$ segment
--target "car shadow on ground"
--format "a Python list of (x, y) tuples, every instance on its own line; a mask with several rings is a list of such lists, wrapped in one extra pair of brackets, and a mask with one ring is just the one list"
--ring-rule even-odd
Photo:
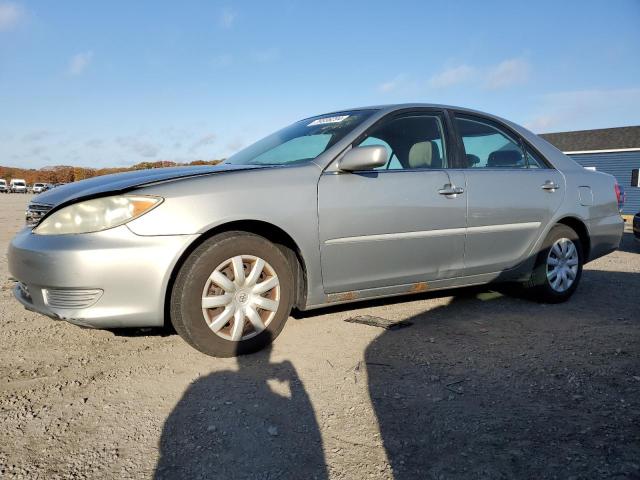
[(435, 478), (570, 478), (635, 477), (640, 475), (640, 403), (640, 357), (639, 317), (632, 306), (619, 310), (623, 296), (634, 295), (640, 287), (640, 275), (633, 273), (586, 271), (580, 289), (569, 303), (558, 305), (543, 305), (489, 293), (477, 295), (467, 291), (455, 297), (449, 304), (411, 318), (413, 327), (394, 331), (386, 331), (370, 344), (365, 353), (369, 390), (386, 452), (396, 479)]
[(633, 233), (625, 232), (619, 248), (619, 252), (620, 251), (631, 253), (640, 253), (640, 241), (636, 240)]
[(142, 337), (165, 337), (177, 335), (176, 331), (170, 326), (164, 327), (125, 328), (114, 328), (106, 329), (116, 336), (129, 338)]

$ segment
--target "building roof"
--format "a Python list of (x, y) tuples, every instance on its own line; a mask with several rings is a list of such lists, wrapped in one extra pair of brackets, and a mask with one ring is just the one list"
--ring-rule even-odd
[(594, 151), (605, 150), (640, 149), (640, 126), (622, 127), (552, 133), (542, 134), (540, 136), (564, 152)]

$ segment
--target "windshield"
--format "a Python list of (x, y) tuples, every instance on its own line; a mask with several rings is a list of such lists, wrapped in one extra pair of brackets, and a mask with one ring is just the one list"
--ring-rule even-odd
[(227, 159), (226, 163), (238, 165), (288, 165), (306, 162), (313, 160), (348, 134), (372, 114), (375, 110), (357, 110), (323, 115), (306, 119), (295, 123), (263, 139), (244, 149)]

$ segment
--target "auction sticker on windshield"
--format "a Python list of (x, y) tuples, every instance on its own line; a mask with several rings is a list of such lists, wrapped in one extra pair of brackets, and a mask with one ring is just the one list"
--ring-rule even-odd
[(328, 117), (317, 119), (308, 124), (307, 126), (311, 126), (342, 122), (344, 120), (350, 116), (348, 115), (339, 115), (341, 116), (336, 116)]

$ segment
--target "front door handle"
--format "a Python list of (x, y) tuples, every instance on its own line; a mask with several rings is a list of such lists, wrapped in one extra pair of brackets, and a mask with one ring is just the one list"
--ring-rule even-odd
[(461, 187), (449, 184), (445, 184), (443, 188), (438, 191), (439, 194), (444, 195), (450, 197), (455, 197), (456, 195), (464, 193), (464, 189)]
[(548, 180), (540, 187), (544, 190), (551, 192), (555, 192), (559, 187), (555, 182)]

